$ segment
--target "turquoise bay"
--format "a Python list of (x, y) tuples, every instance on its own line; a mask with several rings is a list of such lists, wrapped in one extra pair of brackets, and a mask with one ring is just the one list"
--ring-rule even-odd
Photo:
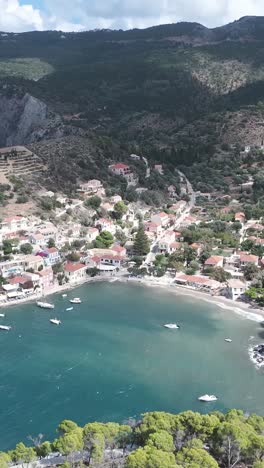
[[(263, 329), (260, 324), (243, 319), (230, 311), (191, 297), (177, 295), (158, 289), (118, 283), (98, 283), (86, 285), (68, 293), (66, 300), (57, 294), (51, 298), (55, 305), (55, 311), (38, 309), (33, 303), (6, 309), (6, 317), (1, 323), (13, 326), (9, 333), (1, 332), (0, 337), (1, 358), (0, 363), (0, 403), (1, 451), (11, 448), (20, 440), (27, 441), (27, 436), (42, 433), (48, 439), (55, 436), (55, 428), (63, 418), (72, 419), (81, 424), (94, 420), (107, 421), (121, 421), (147, 411), (158, 410), (177, 412), (189, 409), (207, 412), (216, 409), (225, 411), (233, 407), (264, 414), (264, 400), (263, 393), (264, 373), (255, 369), (248, 356), (248, 344), (263, 341)], [(219, 400), (212, 404), (200, 404), (196, 398), (205, 393), (213, 393), (219, 396)], [(66, 311), (69, 298), (80, 296), (83, 302), (72, 311)], [(175, 321), (182, 326), (178, 331), (165, 330), (162, 324)], [(57, 327), (50, 324), (49, 319), (56, 317), (62, 320), (62, 325)], [(234, 341), (230, 345), (223, 340), (230, 336)]]

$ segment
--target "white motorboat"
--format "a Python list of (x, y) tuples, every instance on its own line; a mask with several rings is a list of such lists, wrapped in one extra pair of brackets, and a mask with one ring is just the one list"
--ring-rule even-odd
[(178, 329), (180, 328), (176, 323), (172, 324), (173, 323), (169, 324), (165, 324), (164, 327), (170, 329)]
[(229, 343), (233, 342), (232, 341), (232, 339), (228, 338), (226, 338), (225, 341)]
[(59, 325), (61, 324), (61, 321), (55, 318), (56, 319), (50, 319), (50, 321), (52, 324)]
[(37, 302), (37, 306), (41, 308), (48, 309), (54, 309), (55, 306), (53, 304), (42, 302)]
[(67, 311), (72, 311), (73, 309), (73, 307), (70, 307), (65, 310)]
[(62, 294), (62, 297), (65, 298), (67, 297), (67, 294)]
[(199, 401), (206, 402), (211, 402), (216, 401), (219, 399), (214, 395), (210, 395), (206, 394), (198, 398)]
[(5, 317), (5, 314), (0, 314), (0, 317), (3, 318)]
[(70, 303), (75, 304), (81, 304), (82, 302), (80, 298), (75, 298), (71, 300), (70, 299)]
[(0, 325), (0, 330), (9, 331), (11, 328), (11, 326), (8, 326)]

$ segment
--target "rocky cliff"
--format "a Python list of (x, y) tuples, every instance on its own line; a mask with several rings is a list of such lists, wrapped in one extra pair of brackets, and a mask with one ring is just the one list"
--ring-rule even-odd
[(16, 95), (10, 96), (0, 95), (0, 147), (32, 143), (43, 139), (56, 138), (63, 134), (63, 126), (60, 117), (50, 112), (46, 104), (40, 100), (27, 93), (22, 96)]

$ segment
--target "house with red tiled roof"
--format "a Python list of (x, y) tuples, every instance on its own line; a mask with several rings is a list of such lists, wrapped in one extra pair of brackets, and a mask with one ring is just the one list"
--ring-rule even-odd
[(152, 233), (156, 235), (157, 236), (161, 234), (162, 232), (162, 228), (161, 224), (160, 224), (150, 221), (144, 223), (144, 229), (146, 232), (147, 233)]
[(203, 244), (198, 243), (194, 243), (190, 245), (191, 248), (196, 251), (197, 255), (199, 256), (201, 254), (203, 246), (201, 245)]
[(68, 282), (72, 284), (80, 282), (86, 278), (87, 276), (86, 272), (87, 268), (87, 266), (81, 263), (71, 263), (69, 262), (64, 265), (64, 272), (66, 277), (70, 281)]
[(135, 182), (136, 180), (136, 178), (134, 174), (131, 170), (130, 166), (127, 165), (123, 163), (117, 163), (108, 166), (109, 171), (118, 176), (124, 177), (127, 181), (130, 184)]
[(123, 163), (117, 163), (115, 164), (109, 165), (109, 170), (116, 175), (125, 177), (127, 175), (132, 172), (129, 166)]
[(46, 267), (48, 268), (44, 268), (42, 271), (38, 272), (38, 274), (40, 278), (40, 285), (42, 288), (42, 289), (46, 291), (52, 287), (54, 280), (54, 276), (53, 272), (52, 267)]
[(244, 224), (246, 220), (246, 216), (245, 213), (241, 212), (237, 212), (236, 214), (235, 212), (235, 221), (239, 221), (242, 224)]
[(8, 283), (14, 285), (19, 285), (24, 283), (28, 281), (28, 278), (27, 278), (23, 276), (15, 276), (15, 277), (8, 279)]
[(223, 267), (223, 263), (224, 259), (222, 256), (210, 256), (205, 262), (205, 266), (208, 267)]
[(113, 245), (115, 246), (111, 247), (111, 252), (113, 252), (117, 255), (121, 256), (122, 257), (126, 257), (126, 248), (119, 245)]
[(175, 278), (175, 282), (182, 285), (186, 286), (190, 288), (197, 289), (207, 292), (215, 292), (219, 291), (222, 287), (221, 283), (204, 276), (192, 275), (188, 275), (181, 273), (177, 273)]
[(248, 253), (249, 252), (241, 252), (239, 253), (239, 257), (240, 267), (242, 268), (246, 266), (246, 265), (253, 264), (257, 266), (258, 266), (258, 262), (259, 260), (258, 256), (253, 255)]

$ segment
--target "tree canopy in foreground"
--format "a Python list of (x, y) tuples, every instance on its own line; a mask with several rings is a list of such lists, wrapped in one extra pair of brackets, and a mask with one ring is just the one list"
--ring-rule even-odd
[(35, 442), (35, 447), (26, 447), (23, 442), (18, 443), (14, 449), (6, 453), (0, 451), (0, 468), (7, 468), (9, 464), (15, 463), (20, 464), (33, 462), (39, 457), (50, 455), (49, 462), (50, 466), (58, 464), (56, 457), (52, 458), (52, 452), (60, 452), (65, 458), (65, 466), (83, 467), (88, 466), (100, 468), (112, 467), (135, 468), (237, 468), (243, 467), (264, 468), (264, 418), (255, 414), (247, 415), (239, 410), (230, 410), (226, 415), (217, 411), (204, 415), (190, 410), (176, 415), (163, 412), (153, 412), (144, 414), (139, 421), (132, 419), (123, 424), (94, 422), (81, 427), (69, 420), (62, 421), (57, 428), (58, 437), (52, 442), (41, 440), (44, 436), (30, 439)]

